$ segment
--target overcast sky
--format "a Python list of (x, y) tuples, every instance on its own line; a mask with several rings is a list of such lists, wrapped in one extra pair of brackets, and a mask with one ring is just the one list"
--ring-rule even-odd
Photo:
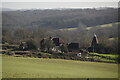
[(118, 7), (118, 2), (112, 2), (113, 1), (111, 0), (111, 2), (107, 2), (108, 1), (104, 2), (34, 2), (36, 1), (32, 2), (6, 2), (8, 1), (4, 2), (6, 1), (2, 2), (2, 7), (4, 8), (19, 9), (26, 9), (37, 8), (46, 9), (50, 8), (48, 9), (55, 8), (91, 8), (106, 7)]
[(119, 2), (120, 0), (0, 0), (3, 2)]

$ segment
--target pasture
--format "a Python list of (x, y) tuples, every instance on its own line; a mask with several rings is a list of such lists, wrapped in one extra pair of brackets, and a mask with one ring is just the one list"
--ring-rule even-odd
[(118, 66), (117, 64), (103, 63), (92, 62), (78, 61), (69, 60), (59, 59), (48, 59), (38, 58), (22, 57), (5, 56), (3, 56), (2, 59), (3, 59), (2, 72), (3, 73), (2, 76), (4, 78), (117, 78), (118, 76)]

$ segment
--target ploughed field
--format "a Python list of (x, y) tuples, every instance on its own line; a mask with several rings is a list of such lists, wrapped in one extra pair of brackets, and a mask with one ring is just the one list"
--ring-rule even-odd
[(69, 60), (59, 59), (48, 59), (38, 58), (22, 57), (5, 56), (3, 56), (2, 59), (3, 59), (2, 70), (2, 77), (5, 78), (117, 78), (118, 76), (118, 66), (117, 64), (105, 63), (92, 62), (78, 61)]

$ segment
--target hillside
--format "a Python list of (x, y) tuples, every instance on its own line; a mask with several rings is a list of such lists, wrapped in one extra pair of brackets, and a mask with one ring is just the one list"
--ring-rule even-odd
[(31, 58), (19, 57), (3, 56), (3, 63), (2, 68), (3, 66), (3, 70), (2, 74), (3, 78), (117, 78), (118, 76), (118, 66), (117, 64), (101, 63), (92, 62), (78, 61), (67, 60), (55, 59), (47, 59)]
[(83, 25), (88, 27), (111, 23), (118, 22), (118, 19), (116, 18), (120, 17), (118, 15), (118, 9), (116, 8), (106, 8), (104, 9), (98, 9), (100, 10), (96, 9), (69, 9), (57, 10), (51, 9), (39, 10), (41, 9), (35, 10), (31, 10), (19, 11), (21, 10), (13, 11), (3, 11), (2, 14), (3, 20), (2, 18), (3, 22), (3, 27), (11, 27), (9, 26), (14, 27), (44, 27), (49, 28), (47, 27), (54, 28), (60, 28), (58, 29), (65, 28), (72, 28), (76, 27), (83, 26)]
[(13, 11), (4, 11), (2, 12), (3, 22), (3, 26), (2, 28), (3, 32), (2, 37), (3, 35), (2, 40), (10, 44), (20, 44), (21, 41), (25, 42), (31, 39), (34, 41), (37, 47), (37, 49), (40, 49), (40, 41), (44, 38), (53, 37), (57, 37), (62, 39), (65, 43), (66, 44), (68, 44), (72, 42), (75, 43), (79, 43), (80, 48), (85, 49), (87, 50), (91, 43), (94, 33), (98, 36), (99, 43), (101, 46), (102, 49), (104, 46), (104, 50), (100, 53), (104, 53), (117, 54), (118, 44), (118, 25), (120, 24), (118, 13), (118, 9), (116, 8), (105, 8), (103, 9), (60, 9), (62, 10), (54, 9), (45, 9), (41, 10), (39, 9), (33, 10), (29, 10), (19, 11), (21, 10)]
[(106, 48), (106, 51), (101, 52), (104, 53), (118, 54), (117, 50), (118, 48), (118, 42), (117, 44), (118, 40), (118, 26), (120, 23), (120, 22), (114, 22), (116, 23), (102, 24), (104, 25), (91, 26), (89, 27), (83, 26), (72, 28), (67, 28), (57, 29), (49, 28), (27, 27), (17, 27), (17, 26), (15, 27), (11, 26), (13, 27), (8, 26), (10, 27), (4, 27), (2, 28), (3, 32), (3, 41), (5, 41), (11, 44), (19, 44), (20, 42), (20, 40), (25, 41), (26, 41), (32, 38), (34, 40), (37, 47), (38, 48), (40, 48), (40, 40), (43, 40), (41, 39), (46, 38), (50, 36), (54, 37), (58, 37), (62, 39), (66, 44), (69, 43), (74, 42), (79, 43), (81, 49), (82, 48), (87, 49), (89, 47), (93, 37), (94, 32), (98, 37), (99, 43), (104, 47)]
[[(85, 27), (86, 30), (89, 30), (93, 28), (102, 28), (111, 27), (115, 27), (112, 25), (119, 25), (120, 23), (120, 22), (117, 22), (113, 23), (106, 24), (95, 26), (89, 27)], [(63, 30), (68, 30), (69, 31), (70, 30), (71, 31), (80, 29), (76, 27), (77, 28), (68, 28), (58, 29), (62, 31), (62, 30), (65, 31)]]

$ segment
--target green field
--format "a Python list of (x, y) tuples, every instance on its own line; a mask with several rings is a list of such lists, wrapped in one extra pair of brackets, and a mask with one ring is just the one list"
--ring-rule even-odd
[(47, 59), (37, 58), (21, 57), (4, 56), (3, 57), (3, 62), (2, 69), (3, 67), (2, 76), (4, 78), (116, 78), (118, 77), (118, 73), (117, 64), (101, 63), (93, 62), (77, 61), (70, 60), (56, 59)]
[[(94, 53), (89, 53), (89, 54), (94, 56), (92, 57), (96, 60), (103, 61), (116, 62), (117, 62), (118, 57), (117, 53), (116, 55), (110, 54), (106, 54)], [(102, 58), (103, 57), (105, 58)]]
[(109, 57), (115, 59), (119, 56), (118, 55), (106, 54), (93, 53), (88, 53), (91, 54), (96, 55)]
[[(89, 30), (93, 28), (100, 28), (109, 27), (113, 27), (113, 25), (119, 25), (120, 23), (120, 22), (114, 22), (116, 23), (105, 24), (97, 26), (86, 27), (87, 30)], [(77, 28), (69, 28), (59, 29), (59, 30), (63, 31), (66, 30), (64, 31), (69, 30), (67, 31), (77, 30), (79, 28), (75, 27)]]

